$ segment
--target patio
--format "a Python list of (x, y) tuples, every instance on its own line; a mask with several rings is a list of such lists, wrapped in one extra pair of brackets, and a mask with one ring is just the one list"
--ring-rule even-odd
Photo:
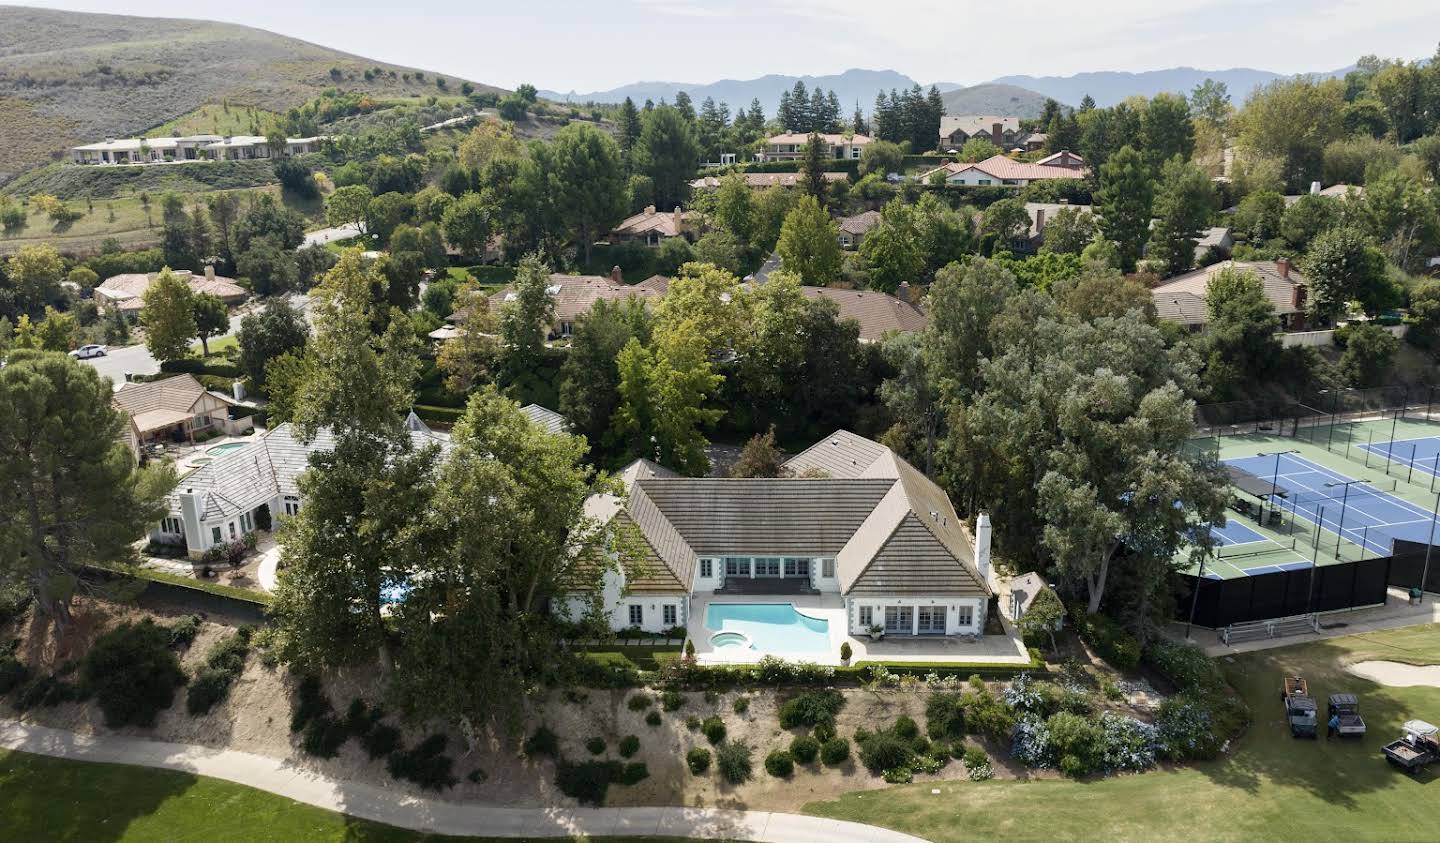
[[(694, 644), (697, 663), (706, 664), (734, 664), (753, 663), (768, 655), (798, 661), (837, 666), (842, 664), (839, 654), (841, 644), (848, 642), (852, 649), (851, 664), (867, 660), (895, 662), (969, 662), (1001, 665), (1029, 663), (1030, 657), (1018, 633), (1008, 619), (1000, 618), (1006, 634), (984, 636), (888, 635), (878, 641), (867, 636), (853, 637), (848, 634), (845, 604), (840, 594), (740, 595), (717, 592), (713, 594), (691, 594), (687, 614), (689, 639)], [(789, 653), (739, 647), (715, 647), (711, 637), (724, 630), (711, 628), (706, 625), (711, 604), (789, 604), (806, 617), (827, 621), (829, 644), (825, 652)]]

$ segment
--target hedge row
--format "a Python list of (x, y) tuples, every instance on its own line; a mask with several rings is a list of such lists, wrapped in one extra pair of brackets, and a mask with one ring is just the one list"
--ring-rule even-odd
[(196, 375), (207, 375), (224, 378), (238, 378), (244, 375), (238, 366), (231, 364), (212, 364), (197, 358), (183, 358), (160, 363), (161, 372), (173, 374), (186, 373)]
[(428, 421), (453, 424), (459, 420), (464, 412), (464, 408), (454, 408), (426, 405), (415, 405), (413, 409), (417, 416), (423, 420)]

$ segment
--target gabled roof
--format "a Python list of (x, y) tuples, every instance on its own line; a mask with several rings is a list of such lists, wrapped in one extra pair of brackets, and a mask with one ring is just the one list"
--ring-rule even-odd
[(847, 290), (835, 288), (806, 286), (801, 288), (803, 294), (812, 299), (826, 299), (836, 302), (839, 308), (838, 320), (854, 320), (859, 324), (861, 341), (873, 342), (892, 332), (918, 332), (925, 328), (928, 318), (919, 307), (890, 294), (871, 290)]
[(633, 286), (637, 288), (649, 290), (660, 296), (667, 294), (672, 279), (667, 276), (657, 274), (651, 276)]
[[(871, 142), (871, 137), (861, 134), (822, 133), (818, 135), (823, 142), (833, 145), (863, 145)], [(808, 143), (810, 137), (809, 133), (781, 133), (766, 139), (766, 144), (779, 145), (802, 144)]]
[(520, 412), (532, 423), (553, 434), (568, 433), (570, 426), (570, 422), (566, 417), (557, 412), (548, 409), (540, 405), (533, 403), (520, 408)]
[[(192, 375), (183, 374), (147, 383), (127, 383), (113, 394), (112, 403), (130, 417), (132, 426), (139, 433), (165, 428), (189, 419), (196, 414), (196, 405), (207, 391)], [(221, 401), (230, 401), (223, 396), (209, 392)]]
[[(838, 432), (785, 464), (797, 474), (823, 470), (830, 476), (736, 479), (647, 476), (643, 465), (632, 464), (621, 475), (629, 478), (629, 495), (620, 524), (634, 523), (643, 541), (647, 565), (659, 560), (675, 580), (662, 586), (675, 591), (688, 591), (700, 557), (762, 555), (834, 558), (842, 592), (988, 595), (988, 589), (974, 568), (974, 546), (942, 490), (883, 445), (845, 431)], [(614, 496), (595, 496), (586, 506), (591, 515), (604, 517), (603, 499), (619, 504)], [(651, 572), (642, 579), (646, 588), (662, 587)]]
[(645, 235), (652, 232), (664, 237), (676, 237), (682, 234), (682, 227), (685, 221), (697, 217), (693, 212), (682, 212), (678, 207), (673, 211), (658, 211), (652, 204), (640, 212), (624, 219), (612, 229), (612, 234), (619, 234), (632, 237)]
[[(96, 287), (93, 294), (95, 298), (107, 300), (122, 310), (140, 310), (143, 306), (143, 298), (150, 285), (160, 275), (156, 273), (129, 273), (112, 276)], [(174, 270), (173, 274), (187, 283), (193, 294), (209, 293), (229, 302), (243, 300), (249, 292), (233, 279), (222, 276), (209, 277), (205, 275), (197, 275), (187, 270)]]
[(945, 165), (942, 169), (947, 172), (947, 178), (973, 169), (1001, 180), (1025, 180), (1029, 181), (1049, 179), (1075, 179), (1081, 177), (1085, 171), (1063, 167), (1017, 161), (1003, 155), (996, 155), (979, 162), (969, 163), (959, 162)]
[[(1068, 160), (1073, 160), (1083, 165), (1085, 160), (1079, 155), (1068, 150), (1062, 150), (1038, 160), (1035, 163), (1042, 166), (1065, 166), (1056, 162)], [(1043, 135), (1036, 135), (1033, 137), (1040, 138), (1046, 137)]]
[(1250, 272), (1259, 277), (1265, 293), (1277, 316), (1286, 316), (1300, 312), (1296, 306), (1296, 288), (1305, 284), (1305, 278), (1291, 266), (1283, 270), (1274, 262), (1262, 261), (1256, 262), (1226, 261), (1174, 277), (1150, 289), (1159, 318), (1191, 325), (1208, 324), (1209, 316), (1205, 300), (1211, 278), (1227, 268)]
[(1020, 128), (1020, 118), (1012, 116), (965, 115), (943, 115), (941, 121), (938, 136), (948, 138), (957, 130), (963, 130), (968, 137), (978, 134), (991, 135), (995, 123), (1001, 124), (1001, 132), (1018, 132)]
[(880, 211), (868, 210), (856, 215), (841, 219), (838, 226), (839, 231), (856, 235), (864, 235), (878, 224), (881, 218)]
[[(638, 297), (647, 299), (658, 298), (660, 294), (650, 287), (620, 283), (606, 276), (570, 275), (555, 273), (550, 276), (551, 297), (555, 303), (555, 317), (557, 321), (570, 322), (587, 313), (600, 299), (617, 300)], [(497, 314), (507, 301), (513, 300), (515, 294), (513, 287), (506, 287), (488, 298), (488, 305), (491, 311)], [(449, 321), (460, 321), (463, 317), (463, 310), (449, 316)]]

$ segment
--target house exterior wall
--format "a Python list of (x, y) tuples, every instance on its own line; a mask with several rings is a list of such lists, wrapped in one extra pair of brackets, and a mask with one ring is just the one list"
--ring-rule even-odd
[[(849, 634), (853, 636), (868, 635), (870, 624), (865, 623), (865, 609), (869, 611), (871, 624), (886, 625), (886, 607), (900, 608), (902, 617), (908, 614), (908, 630), (889, 630), (886, 635), (932, 634), (939, 635), (983, 634), (987, 603), (983, 597), (958, 597), (868, 596), (846, 598), (846, 612)], [(944, 610), (944, 631), (918, 632), (921, 607)], [(964, 622), (967, 611), (969, 623)]]
[[(603, 576), (600, 599), (604, 619), (609, 629), (616, 631), (637, 628), (650, 633), (663, 632), (675, 626), (685, 626), (688, 622), (688, 600), (685, 594), (625, 594), (623, 576), (615, 570), (607, 570)], [(560, 611), (568, 620), (578, 622), (591, 611), (590, 597), (581, 593), (563, 596), (559, 602)], [(667, 623), (667, 607), (669, 616), (674, 618), (674, 623)], [(637, 613), (639, 622), (635, 622)]]
[(954, 174), (947, 178), (947, 185), (978, 186), (984, 185), (993, 186), (1024, 186), (1028, 185), (1028, 180), (1022, 179), (1004, 180), (975, 169), (971, 169)]

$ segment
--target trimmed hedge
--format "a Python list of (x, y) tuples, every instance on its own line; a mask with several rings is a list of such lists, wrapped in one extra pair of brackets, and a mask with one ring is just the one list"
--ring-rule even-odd
[(238, 366), (231, 364), (207, 364), (204, 360), (195, 358), (183, 358), (175, 360), (161, 362), (160, 371), (164, 373), (177, 374), (186, 373), (194, 375), (207, 375), (224, 378), (233, 379), (243, 377), (243, 372)]
[(416, 404), (413, 409), (417, 416), (425, 421), (447, 423), (453, 424), (459, 420), (464, 413), (462, 409)]

